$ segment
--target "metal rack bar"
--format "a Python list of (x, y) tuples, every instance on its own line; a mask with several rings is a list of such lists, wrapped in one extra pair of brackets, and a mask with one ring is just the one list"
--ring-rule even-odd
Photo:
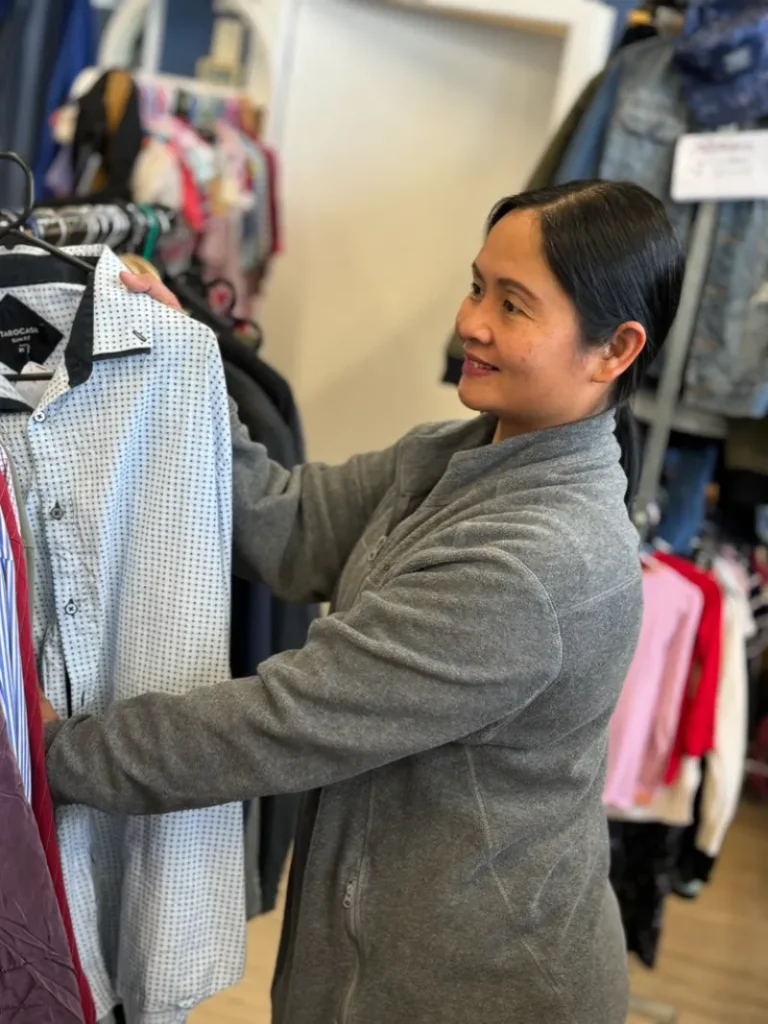
[(700, 204), (693, 226), (679, 310), (665, 347), (665, 360), (651, 424), (647, 435), (641, 475), (633, 518), (642, 538), (646, 538), (650, 528), (649, 509), (658, 496), (664, 461), (680, 392), (686, 362), (710, 259), (717, 222), (718, 205), (714, 203)]
[(167, 236), (175, 230), (177, 219), (174, 212), (157, 205), (142, 208), (130, 203), (117, 204), (98, 203), (64, 205), (56, 207), (42, 206), (33, 208), (28, 226), (25, 230), (56, 245), (106, 244), (113, 248), (130, 243), (140, 244), (152, 228), (160, 236)]

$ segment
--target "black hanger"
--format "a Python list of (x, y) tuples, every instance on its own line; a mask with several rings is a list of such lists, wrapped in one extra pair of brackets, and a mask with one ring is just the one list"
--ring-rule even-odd
[[(13, 220), (0, 223), (0, 243), (10, 239), (17, 243), (39, 248), (80, 271), (85, 281), (89, 280), (93, 272), (93, 266), (85, 261), (65, 252), (43, 239), (27, 233), (21, 230), (30, 217), (34, 206), (34, 180), (32, 172), (26, 163), (18, 154), (11, 152), (0, 152), (0, 161), (12, 162), (21, 168), (25, 176), (26, 188), (25, 207), (21, 214)], [(8, 382), (51, 380), (53, 373), (39, 373), (35, 374), (16, 374), (4, 376)]]
[(20, 216), (10, 222), (0, 223), (0, 243), (10, 238), (17, 243), (39, 248), (83, 272), (87, 281), (93, 272), (93, 266), (81, 259), (60, 249), (43, 239), (26, 233), (21, 229), (27, 222), (32, 212), (34, 205), (34, 182), (33, 173), (23, 159), (17, 153), (4, 151), (0, 153), (0, 161), (12, 162), (21, 168), (25, 176), (26, 182), (26, 198), (25, 207)]

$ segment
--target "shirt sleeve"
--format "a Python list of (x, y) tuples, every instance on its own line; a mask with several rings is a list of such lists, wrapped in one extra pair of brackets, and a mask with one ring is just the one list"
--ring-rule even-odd
[(304, 649), (280, 654), (261, 665), (259, 675), (177, 697), (160, 694), (144, 695), (116, 706), (105, 717), (78, 716), (48, 729), (48, 768), (54, 798), (60, 803), (84, 803), (116, 815), (161, 813), (325, 786), (459, 739), (518, 714), (557, 678), (562, 660), (558, 622), (543, 586), (515, 557), (485, 547), (462, 546), (459, 559), (454, 546), (446, 545), (442, 556), (426, 564), (414, 564), (380, 589), (365, 592), (349, 612), (316, 621)]
[(340, 466), (332, 467), (312, 462), (289, 471), (269, 459), (265, 448), (250, 438), (232, 409), (233, 465), (234, 570), (239, 577), (265, 583), (280, 599), (298, 602), (320, 602), (330, 600), (341, 571), (370, 518), (395, 479), (397, 446), (378, 453), (357, 456)]

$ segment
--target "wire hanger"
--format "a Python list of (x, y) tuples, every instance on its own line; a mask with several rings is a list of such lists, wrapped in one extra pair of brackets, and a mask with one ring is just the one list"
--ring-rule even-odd
[(93, 273), (93, 266), (85, 261), (58, 248), (44, 239), (28, 234), (22, 230), (32, 213), (35, 198), (34, 191), (34, 179), (32, 171), (23, 159), (16, 153), (3, 150), (0, 154), (0, 161), (11, 162), (21, 168), (25, 176), (26, 184), (26, 198), (24, 211), (15, 219), (0, 224), (0, 243), (9, 238), (16, 242), (41, 249), (53, 256), (79, 269), (89, 276)]

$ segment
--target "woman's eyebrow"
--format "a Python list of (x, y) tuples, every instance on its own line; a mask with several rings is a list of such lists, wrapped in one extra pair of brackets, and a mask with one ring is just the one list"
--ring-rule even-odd
[[(512, 278), (504, 277), (496, 279), (496, 285), (505, 290), (513, 291), (528, 299), (531, 303), (538, 304), (540, 301), (537, 295), (521, 282)], [(485, 280), (477, 264), (473, 262), (472, 267), (472, 271), (475, 276), (481, 280)]]

